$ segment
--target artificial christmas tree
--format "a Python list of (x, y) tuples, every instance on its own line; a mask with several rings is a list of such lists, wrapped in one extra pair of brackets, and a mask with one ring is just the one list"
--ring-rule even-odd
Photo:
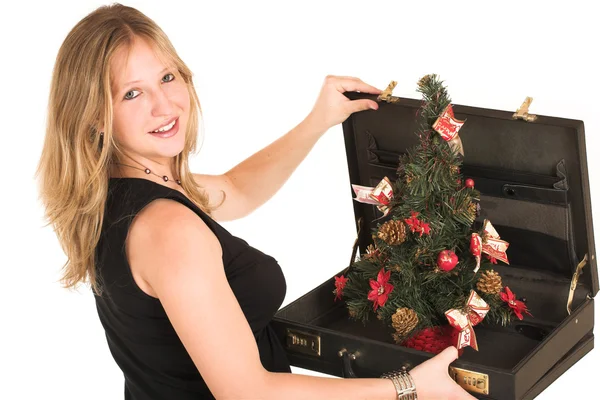
[[(396, 329), (392, 336), (396, 343), (402, 343), (423, 329), (452, 324), (458, 331), (456, 347), (461, 348), (475, 341), (464, 339), (475, 335), (472, 326), (480, 322), (486, 317), (506, 325), (518, 313), (500, 298), (500, 290), (494, 291), (497, 280), (482, 286), (477, 283), (484, 277), (491, 279), (488, 270), (490, 263), (484, 262), (482, 269), (481, 254), (496, 240), (503, 245), (501, 259), (508, 263), (505, 253), (508, 243), (501, 241), (490, 223), (486, 221), (483, 232), (473, 230), (480, 194), (471, 178), (463, 181), (460, 170), (464, 153), (459, 131), (465, 122), (455, 119), (449, 95), (443, 83), (436, 75), (427, 75), (418, 81), (418, 91), (424, 96), (420, 112), (421, 123), (418, 132), (419, 144), (400, 157), (395, 181), (386, 176), (375, 188), (356, 187), (357, 200), (376, 205), (387, 220), (376, 227), (373, 234), (374, 246), (343, 275), (344, 285), (336, 287), (336, 301), (343, 289), (347, 305), (352, 308), (351, 317), (366, 323), (370, 313), (377, 312), (377, 318), (390, 324)], [(472, 295), (473, 290), (479, 290), (479, 294)], [(411, 329), (399, 328), (400, 324)], [(365, 290), (367, 282), (371, 289)], [(367, 307), (371, 301), (373, 308)]]

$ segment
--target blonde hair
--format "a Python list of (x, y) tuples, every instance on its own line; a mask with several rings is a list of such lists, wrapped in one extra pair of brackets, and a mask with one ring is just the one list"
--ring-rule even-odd
[[(68, 34), (58, 52), (54, 66), (49, 95), (45, 139), (37, 171), (39, 196), (45, 208), (46, 226), (52, 224), (67, 260), (63, 267), (60, 281), (64, 288), (73, 288), (83, 282), (89, 282), (94, 292), (101, 293), (102, 289), (96, 273), (95, 252), (101, 233), (109, 180), (109, 165), (121, 151), (113, 139), (111, 79), (110, 62), (120, 48), (130, 49), (136, 38), (141, 38), (154, 45), (155, 53), (160, 54), (176, 66), (187, 86), (190, 96), (190, 114), (185, 133), (184, 150), (174, 158), (176, 171), (188, 198), (209, 215), (219, 206), (209, 206), (208, 196), (195, 182), (188, 165), (188, 155), (196, 152), (201, 107), (192, 80), (192, 72), (180, 58), (167, 36), (155, 22), (136, 9), (116, 3), (99, 7), (78, 22)], [(98, 126), (104, 126), (103, 137), (98, 132)]]

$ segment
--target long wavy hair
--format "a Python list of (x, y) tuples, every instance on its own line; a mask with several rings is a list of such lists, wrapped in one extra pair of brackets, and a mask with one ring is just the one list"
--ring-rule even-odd
[[(96, 271), (95, 252), (101, 233), (109, 180), (109, 165), (123, 152), (113, 138), (113, 118), (110, 63), (120, 48), (130, 49), (136, 37), (144, 39), (153, 46), (156, 54), (173, 63), (177, 68), (187, 86), (190, 96), (190, 114), (185, 133), (184, 150), (174, 158), (175, 167), (188, 198), (209, 215), (219, 206), (209, 206), (208, 196), (195, 181), (188, 165), (188, 156), (196, 152), (201, 111), (200, 103), (192, 81), (192, 72), (180, 58), (167, 36), (154, 21), (136, 9), (116, 3), (97, 8), (77, 23), (69, 33), (59, 49), (53, 71), (48, 103), (45, 139), (38, 167), (35, 173), (38, 184), (39, 198), (45, 208), (46, 226), (52, 225), (67, 259), (62, 268), (61, 285), (66, 288), (74, 288), (80, 283), (90, 282), (93, 292), (100, 294), (102, 290)], [(104, 126), (103, 136), (98, 133), (98, 126)]]

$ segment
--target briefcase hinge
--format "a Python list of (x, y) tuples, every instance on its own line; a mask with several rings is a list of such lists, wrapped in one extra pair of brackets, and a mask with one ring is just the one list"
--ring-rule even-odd
[(464, 389), (472, 392), (487, 395), (489, 394), (489, 376), (486, 374), (450, 366), (449, 369), (450, 376)]
[(385, 101), (389, 103), (396, 103), (400, 102), (401, 98), (392, 95), (393, 90), (397, 84), (397, 82), (392, 80), (385, 90), (378, 96), (377, 100), (380, 101)]
[(518, 110), (513, 114), (512, 118), (515, 119), (521, 119), (528, 122), (532, 122), (536, 120), (537, 116), (533, 114), (529, 114), (529, 107), (534, 98), (531, 97), (526, 97), (525, 101), (522, 104)]
[(579, 263), (573, 275), (569, 291), (569, 294), (567, 304), (567, 309), (569, 316), (571, 313), (572, 303), (577, 285), (578, 280), (583, 268), (587, 263), (587, 259), (588, 255), (586, 253), (584, 257)]

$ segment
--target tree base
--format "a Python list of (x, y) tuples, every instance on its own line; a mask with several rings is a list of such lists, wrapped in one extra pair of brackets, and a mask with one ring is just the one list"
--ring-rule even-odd
[[(449, 346), (456, 346), (459, 331), (448, 325), (443, 326), (438, 326), (430, 328), (426, 328), (418, 332), (410, 338), (403, 342), (402, 346), (428, 352), (435, 354), (439, 353)], [(463, 349), (459, 349), (459, 357), (462, 353)]]

